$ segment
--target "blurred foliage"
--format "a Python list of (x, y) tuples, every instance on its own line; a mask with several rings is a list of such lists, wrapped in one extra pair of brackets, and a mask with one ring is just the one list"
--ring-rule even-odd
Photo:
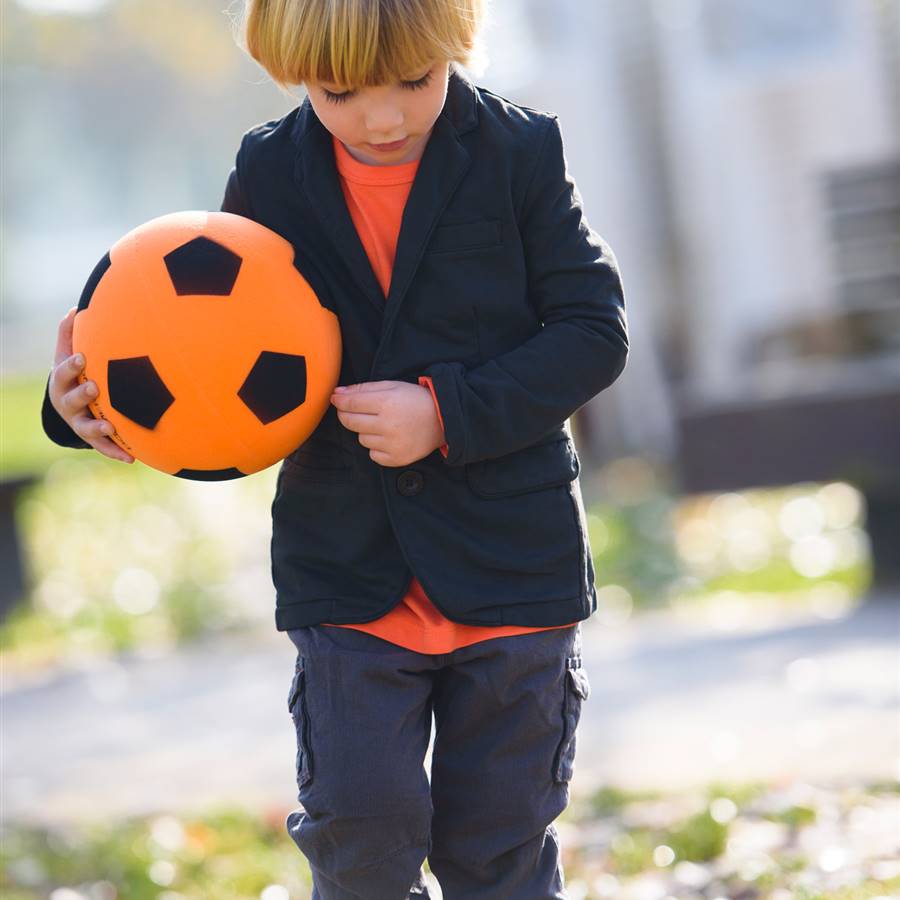
[[(800, 784), (770, 785), (750, 783), (742, 785), (709, 785), (679, 793), (634, 791), (607, 786), (573, 797), (573, 802), (558, 822), (568, 895), (593, 900), (614, 896), (729, 897), (764, 900), (801, 897), (810, 900), (854, 900), (893, 896), (900, 890), (900, 863), (882, 853), (890, 838), (885, 833), (877, 843), (867, 838), (876, 819), (883, 833), (894, 819), (898, 782), (836, 788)], [(10, 900), (33, 900), (50, 895), (68, 900), (205, 900), (308, 900), (312, 891), (308, 864), (285, 831), (288, 809), (274, 808), (257, 815), (238, 809), (216, 809), (203, 814), (156, 814), (129, 818), (118, 822), (42, 827), (21, 824), (4, 827), (0, 844), (0, 893)], [(828, 826), (816, 832), (819, 815), (804, 816), (792, 826), (774, 824), (773, 813), (791, 808), (798, 789), (809, 795), (803, 806), (827, 809)], [(847, 860), (843, 870), (821, 860), (833, 851), (837, 839)]]
[(615, 461), (595, 473), (588, 473), (584, 490), (589, 533), (594, 558), (599, 610), (615, 617), (626, 617), (631, 611), (675, 604), (696, 605), (746, 597), (749, 604), (771, 597), (783, 602), (814, 602), (821, 609), (834, 611), (858, 601), (872, 583), (872, 563), (864, 526), (865, 510), (863, 496), (854, 486), (840, 482), (821, 484), (812, 482), (785, 487), (677, 497), (669, 471), (646, 460), (626, 457)]
[[(900, 781), (830, 787), (789, 780), (783, 783), (712, 784), (675, 793), (660, 791), (632, 791), (605, 784), (574, 799), (558, 822), (567, 887), (571, 896), (591, 900), (610, 897), (741, 898), (748, 900), (781, 900), (801, 897), (807, 900), (850, 900), (894, 896), (900, 887), (900, 865), (892, 848), (896, 846), (892, 832), (897, 810), (896, 791)], [(810, 813), (796, 816), (791, 812), (803, 807)]]
[(0, 647), (23, 664), (36, 665), (73, 653), (108, 654), (146, 643), (172, 645), (207, 631), (243, 625), (253, 616), (272, 615), (271, 603), (261, 610), (256, 593), (246, 589), (247, 573), (259, 580), (269, 572), (270, 507), (278, 466), (229, 483), (202, 483), (173, 478), (138, 462), (128, 466), (92, 450), (61, 448), (47, 439), (40, 426), (40, 407), (46, 375), (42, 379), (6, 381), (0, 395), (3, 418), (2, 476), (33, 474), (36, 480), (17, 494), (16, 517), (32, 589), (0, 626)]
[[(271, 531), (270, 507), (278, 467), (230, 482), (202, 483), (173, 478), (137, 462), (129, 467), (91, 450), (60, 448), (48, 440), (40, 427), (40, 408), (46, 376), (6, 381), (2, 388), (4, 477), (29, 473), (37, 479), (18, 493), (17, 517), (33, 588), (0, 626), (0, 648), (33, 665), (72, 652), (113, 652), (148, 642), (172, 644), (216, 628), (236, 627), (272, 614), (269, 550)], [(584, 475), (587, 524), (593, 553), (600, 616), (625, 619), (638, 609), (675, 605), (758, 606), (764, 602), (813, 602), (827, 611), (855, 602), (871, 582), (871, 567), (863, 524), (864, 509), (861, 494), (845, 483), (795, 485), (789, 488), (685, 497), (674, 496), (665, 472), (642, 459), (626, 458)]]
[[(3, 61), (4, 144), (17, 176), (4, 182), (3, 212), (6, 238), (0, 245), (6, 291), (0, 319), (21, 342), (8, 348), (5, 369), (22, 372), (52, 357), (57, 322), (76, 299), (95, 264), (119, 236), (156, 216), (184, 209), (218, 210), (242, 133), (254, 125), (283, 115), (303, 99), (302, 88), (291, 99), (272, 86), (267, 74), (235, 41), (242, 0), (177, 0), (96, 2), (80, 13), (34, 9), (12, 0), (4, 2), (0, 44)], [(43, 353), (36, 348), (38, 332), (46, 332)]]
[(0, 477), (42, 476), (52, 461), (70, 456), (72, 451), (50, 442), (41, 428), (41, 404), (50, 367), (50, 363), (43, 375), (29, 378), (17, 377), (4, 377), (0, 387)]
[[(228, 13), (237, 14), (242, 3), (184, 2), (180, 0), (157, 0), (152, 4), (136, 0), (118, 0), (106, 4), (98, 3), (93, 11), (78, 15), (49, 11), (36, 13), (16, 2), (4, 3), (4, 25), (0, 44), (5, 66), (38, 67), (48, 72), (90, 71), (105, 59), (108, 65), (122, 66), (121, 72), (129, 72), (129, 65), (152, 62), (184, 80), (214, 85), (234, 69), (239, 55), (232, 38)], [(223, 17), (224, 27), (216, 27), (216, 16)]]
[(288, 810), (274, 810), (262, 818), (235, 808), (181, 817), (162, 815), (130, 818), (122, 821), (50, 829), (21, 825), (6, 829), (0, 850), (0, 896), (18, 900), (46, 897), (49, 890), (67, 885), (74, 893), (65, 895), (68, 900), (101, 898), (137, 900), (153, 900), (269, 898), (275, 900), (310, 896), (310, 873), (293, 842), (287, 837), (284, 825)]
[(707, 808), (689, 818), (672, 829), (667, 838), (666, 843), (674, 852), (676, 860), (707, 861), (715, 859), (723, 852), (727, 835), (727, 827), (713, 819)]

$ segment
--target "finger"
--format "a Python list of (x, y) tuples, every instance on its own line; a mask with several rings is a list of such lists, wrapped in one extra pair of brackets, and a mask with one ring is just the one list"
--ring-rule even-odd
[(382, 434), (368, 432), (360, 432), (358, 435), (358, 440), (361, 445), (369, 449), (380, 450), (387, 450), (386, 446), (387, 442)]
[(357, 432), (367, 431), (371, 432), (375, 430), (373, 427), (378, 417), (377, 413), (355, 412), (351, 412), (343, 410), (337, 415), (342, 425), (352, 431)]
[(54, 364), (57, 365), (72, 354), (72, 337), (75, 315), (78, 307), (74, 306), (68, 310), (66, 314), (60, 322), (58, 332)]
[(65, 358), (61, 363), (57, 364), (51, 374), (50, 385), (50, 393), (51, 399), (61, 398), (64, 403), (69, 393), (77, 389), (79, 385), (78, 376), (84, 366), (84, 361), (79, 362), (77, 354)]
[(396, 467), (393, 459), (389, 453), (373, 449), (369, 454), (373, 462), (383, 467)]
[(87, 415), (77, 415), (72, 422), (72, 428), (81, 438), (89, 443), (97, 450), (112, 458), (131, 463), (135, 459), (120, 447), (109, 435), (113, 434), (114, 430), (111, 423), (103, 419), (93, 418)]
[(382, 380), (359, 383), (346, 386), (342, 393), (351, 392), (362, 392), (382, 390), (388, 390), (396, 388), (398, 383), (396, 380)]
[(89, 379), (65, 391), (62, 398), (61, 405), (66, 410), (74, 417), (88, 409), (89, 403), (97, 397), (97, 387), (95, 383)]
[(375, 413), (379, 412), (385, 402), (385, 390), (370, 390), (366, 391), (341, 392), (332, 394), (330, 399), (333, 405), (341, 411)]
[(109, 457), (129, 464), (134, 463), (134, 458), (129, 454), (123, 450), (113, 441), (109, 438), (105, 437), (96, 442), (92, 442), (92, 446), (100, 452)]

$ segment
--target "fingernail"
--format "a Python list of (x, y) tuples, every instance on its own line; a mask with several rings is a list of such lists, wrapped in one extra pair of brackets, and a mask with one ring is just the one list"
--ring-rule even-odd
[(74, 361), (76, 365), (80, 366), (84, 363), (84, 359), (82, 354), (76, 354), (74, 358)]
[(335, 389), (336, 392), (342, 392), (346, 390), (346, 386), (337, 386)]

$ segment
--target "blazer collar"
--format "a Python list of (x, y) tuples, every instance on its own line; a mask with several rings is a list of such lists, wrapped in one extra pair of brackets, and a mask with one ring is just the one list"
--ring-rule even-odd
[(382, 315), (381, 346), (392, 327), (398, 308), (408, 289), (432, 231), (471, 162), (471, 156), (459, 137), (478, 125), (478, 99), (476, 87), (455, 65), (451, 64), (444, 107), (436, 120), (422, 156), (404, 209), (388, 297), (384, 296), (355, 228), (343, 194), (335, 161), (331, 134), (318, 119), (307, 96), (300, 107), (291, 134), (297, 149), (294, 168), (294, 178), (298, 188), (304, 192), (338, 258), (343, 260), (361, 291)]

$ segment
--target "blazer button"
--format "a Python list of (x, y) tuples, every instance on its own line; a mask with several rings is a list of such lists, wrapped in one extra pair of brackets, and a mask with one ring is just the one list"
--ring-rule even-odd
[(424, 479), (422, 474), (416, 470), (410, 469), (401, 473), (397, 478), (398, 491), (405, 496), (411, 496), (419, 493), (422, 489)]

